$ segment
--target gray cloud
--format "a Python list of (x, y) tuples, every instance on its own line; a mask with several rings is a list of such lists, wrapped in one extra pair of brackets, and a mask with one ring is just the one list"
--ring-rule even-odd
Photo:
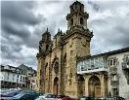
[[(129, 11), (127, 10), (129, 7), (129, 2), (127, 1), (122, 2), (120, 1), (107, 1), (103, 2), (97, 1), (92, 1), (89, 5), (89, 13), (90, 15), (89, 20), (89, 24), (88, 24), (90, 29), (93, 30), (94, 34), (94, 36), (91, 42), (91, 54), (93, 54), (110, 51), (110, 50), (114, 50), (122, 48), (129, 46), (129, 39), (128, 34), (129, 36), (129, 30), (128, 25), (129, 19), (128, 15)], [(97, 10), (95, 10), (94, 6), (98, 6), (100, 8)]]
[(28, 2), (22, 1), (2, 1), (1, 10), (2, 10), (1, 13), (1, 17), (2, 21), (6, 21), (10, 20), (21, 24), (21, 23), (23, 24), (34, 25), (39, 23), (40, 21), (41, 23), (40, 17), (42, 16), (37, 16), (33, 13), (32, 9), (34, 8), (34, 3), (35, 3), (37, 2), (26, 1)]
[[(21, 64), (22, 63), (32, 66), (36, 68), (36, 54), (38, 51), (38, 44), (41, 38), (42, 35), (46, 30), (48, 28), (53, 37), (56, 33), (59, 27), (61, 29), (66, 32), (67, 26), (66, 16), (68, 12), (69, 14), (69, 6), (75, 1), (37, 1), (39, 2), (33, 1), (2, 1), (1, 12), (1, 33), (2, 31), (1, 38), (1, 47), (3, 63), (7, 64), (12, 64), (17, 66)], [(92, 38), (91, 45), (91, 54), (94, 54), (104, 52), (111, 50), (119, 49), (124, 47), (129, 46), (129, 30), (128, 25), (129, 19), (128, 15), (129, 15), (128, 7), (129, 9), (129, 2), (123, 1), (125, 2), (117, 1), (107, 1), (103, 2), (99, 1), (81, 1), (85, 6), (87, 12), (89, 13), (88, 26), (91, 31), (92, 29), (94, 33), (94, 37)]]
[[(45, 20), (44, 16), (39, 15), (41, 14), (36, 15), (34, 12), (36, 2), (26, 1), (28, 2), (20, 1), (2, 1), (1, 14), (1, 33), (2, 31), (1, 38), (1, 42), (2, 62), (5, 63), (10, 63), (19, 64), (22, 62), (32, 65), (29, 59), (27, 59), (25, 58), (29, 58), (22, 52), (21, 51), (23, 50), (22, 46), (25, 45), (29, 48), (32, 48), (38, 45), (38, 40), (37, 38), (37, 42), (35, 40), (32, 45), (28, 45), (34, 41), (36, 37), (40, 34), (36, 34), (35, 33), (35, 37), (33, 37), (32, 37), (34, 33), (33, 34), (32, 30), (35, 30), (36, 25), (39, 25), (42, 21), (46, 21)], [(30, 55), (31, 57), (32, 58), (34, 58), (36, 54), (34, 55)], [(32, 59), (31, 60), (33, 64), (33, 59)], [(23, 61), (23, 59), (26, 59), (26, 60)], [(35, 42), (36, 42), (36, 44), (34, 44)], [(30, 40), (31, 37), (31, 42)], [(30, 30), (29, 28), (30, 26)], [(29, 60), (29, 64), (28, 62)], [(34, 64), (33, 66), (35, 66)]]

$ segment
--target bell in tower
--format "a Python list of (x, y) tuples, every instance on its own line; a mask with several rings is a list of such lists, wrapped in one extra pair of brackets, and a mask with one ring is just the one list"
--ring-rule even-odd
[(80, 26), (85, 28), (86, 30), (87, 28), (87, 20), (89, 16), (87, 12), (84, 12), (84, 5), (77, 1), (73, 3), (70, 7), (70, 12), (71, 13), (67, 14), (66, 18), (68, 22), (68, 29), (69, 29), (74, 26)]

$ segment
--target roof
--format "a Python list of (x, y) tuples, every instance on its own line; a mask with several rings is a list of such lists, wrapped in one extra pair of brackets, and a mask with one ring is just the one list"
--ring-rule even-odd
[(29, 67), (23, 64), (22, 64), (18, 66), (20, 69), (27, 70), (35, 71), (36, 72), (36, 70), (35, 70), (31, 67)]
[(102, 56), (107, 56), (116, 54), (125, 52), (129, 51), (129, 47), (124, 48), (120, 49), (107, 52), (94, 55), (90, 55), (82, 57), (79, 57), (77, 58), (79, 62), (80, 61), (86, 59), (97, 57)]

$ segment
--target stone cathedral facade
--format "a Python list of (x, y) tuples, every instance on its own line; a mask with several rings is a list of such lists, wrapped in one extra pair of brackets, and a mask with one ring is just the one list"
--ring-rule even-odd
[[(42, 34), (42, 38), (39, 43), (39, 51), (37, 54), (38, 65), (37, 66), (37, 90), (46, 93), (63, 94), (68, 95), (72, 97), (77, 97), (83, 95), (88, 95), (99, 96), (103, 97), (108, 95), (110, 91), (108, 91), (108, 75), (107, 70), (104, 63), (102, 62), (106, 62), (107, 56), (103, 56), (97, 59), (101, 59), (98, 62), (102, 60), (101, 66), (104, 66), (100, 70), (94, 71), (89, 72), (83, 71), (83, 67), (82, 67), (84, 63), (82, 65), (81, 61), (86, 60), (82, 58), (88, 58), (86, 59), (93, 58), (93, 60), (95, 56), (91, 57), (90, 52), (90, 43), (93, 36), (93, 32), (90, 31), (87, 26), (87, 22), (89, 15), (88, 13), (84, 11), (84, 5), (76, 0), (70, 7), (70, 13), (66, 15), (67, 24), (68, 28), (66, 32), (64, 33), (60, 30), (56, 33), (52, 41), (50, 32), (48, 30), (44, 33)], [(91, 64), (92, 69), (95, 68), (94, 65)], [(92, 62), (91, 60), (90, 63)]]

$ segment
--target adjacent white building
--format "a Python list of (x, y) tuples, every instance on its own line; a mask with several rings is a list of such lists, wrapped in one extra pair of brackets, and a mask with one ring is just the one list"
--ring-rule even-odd
[(0, 78), (1, 84), (1, 88), (8, 88), (21, 87), (25, 87), (26, 83), (26, 75), (24, 75), (21, 73), (21, 69), (19, 69), (19, 68), (7, 65), (5, 66), (1, 65), (1, 73), (0, 71), (1, 77)]
[(112, 54), (108, 56), (108, 63), (109, 61), (108, 65), (109, 71), (108, 70), (109, 79), (108, 83), (109, 89), (107, 90), (111, 92), (111, 94), (115, 95), (119, 94), (117, 95), (124, 97), (128, 100), (129, 100), (129, 50), (125, 51)]
[(82, 91), (84, 91), (86, 96), (87, 95), (100, 96), (102, 97), (107, 96), (119, 96), (123, 97), (127, 100), (129, 100), (129, 47), (121, 49), (100, 54), (90, 56), (82, 57), (78, 58), (77, 65), (77, 75), (80, 77), (78, 77), (81, 84), (78, 86), (80, 86), (80, 89), (83, 83), (83, 87)]

